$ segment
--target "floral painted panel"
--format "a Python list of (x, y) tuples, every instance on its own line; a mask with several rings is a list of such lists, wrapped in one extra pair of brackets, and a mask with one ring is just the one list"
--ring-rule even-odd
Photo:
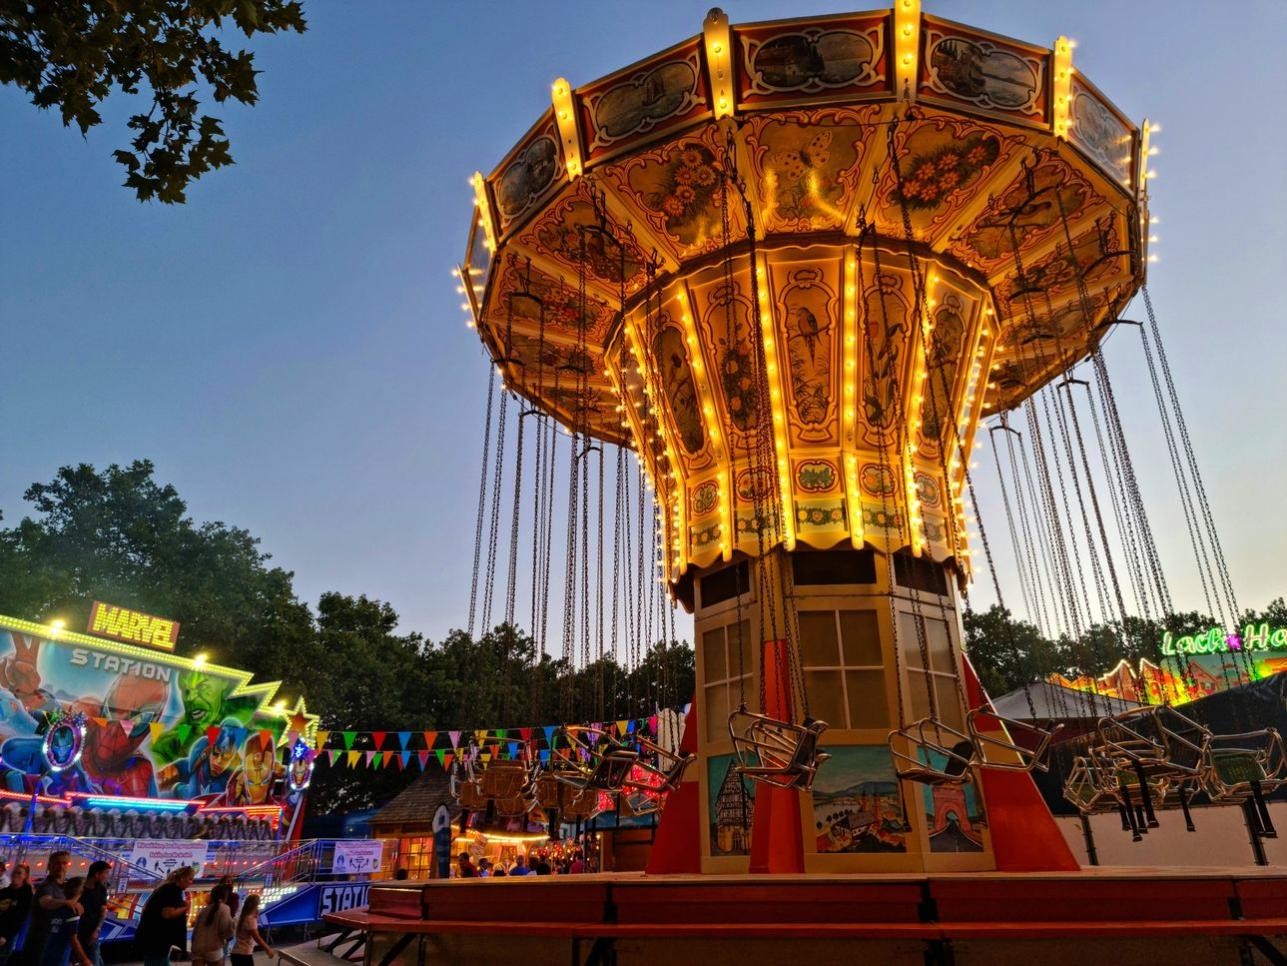
[(727, 193), (730, 203), (727, 214), (730, 242), (745, 238), (745, 221), (741, 203), (735, 192), (723, 190), (718, 164), (722, 146), (718, 129), (711, 125), (700, 135), (686, 136), (621, 161), (601, 166), (596, 172), (669, 249), (671, 257), (682, 259), (717, 250), (724, 245), (724, 206)]

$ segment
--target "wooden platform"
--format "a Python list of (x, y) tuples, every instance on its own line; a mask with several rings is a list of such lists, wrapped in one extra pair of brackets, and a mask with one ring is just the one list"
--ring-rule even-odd
[[(372, 887), (370, 908), (328, 915), (328, 921), (371, 934), (372, 966), (433, 961), (420, 937), (431, 938), (429, 950), (451, 948), (450, 960), (467, 961), (462, 951), (485, 942), (525, 940), (525, 961), (538, 962), (538, 943), (571, 945), (575, 963), (582, 948), (614, 951), (611, 957), (585, 962), (617, 962), (617, 942), (676, 944), (717, 940), (722, 950), (773, 940), (816, 945), (836, 942), (901, 943), (923, 950), (925, 962), (952, 962), (953, 945), (1002, 941), (1056, 941), (1070, 949), (1129, 939), (1148, 940), (1156, 954), (1159, 941), (1183, 946), (1185, 939), (1228, 937), (1227, 949), (1254, 948), (1262, 962), (1287, 962), (1268, 937), (1287, 936), (1287, 873), (1268, 870), (1113, 870), (1062, 874), (969, 873), (922, 876), (648, 876), (629, 874), (407, 882)], [(1171, 963), (1218, 961), (1205, 953), (1194, 959), (1169, 957)], [(508, 961), (495, 949), (478, 961)]]

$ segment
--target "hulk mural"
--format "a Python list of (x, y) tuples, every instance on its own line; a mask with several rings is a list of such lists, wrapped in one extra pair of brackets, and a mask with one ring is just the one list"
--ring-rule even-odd
[[(127, 647), (75, 634), (63, 634), (55, 641), (21, 631), (0, 619), (0, 785), (11, 791), (60, 795), (71, 793), (174, 798), (228, 806), (292, 803), (300, 797), (286, 788), (284, 746), (289, 732), (307, 730), (307, 715), (288, 716), (267, 707), (275, 687), (248, 685), (249, 675), (229, 669), (191, 666), (191, 662), (135, 647)], [(67, 729), (54, 726), (70, 720), (81, 733), (79, 754), (67, 754), (60, 744), (53, 756), (68, 763), (51, 769), (45, 755), (45, 740), (65, 742)]]

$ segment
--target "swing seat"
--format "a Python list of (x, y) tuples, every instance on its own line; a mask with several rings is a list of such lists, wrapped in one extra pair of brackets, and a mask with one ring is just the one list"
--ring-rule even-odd
[(1075, 756), (1070, 770), (1064, 782), (1063, 797), (1083, 815), (1089, 815), (1114, 809), (1120, 806), (1121, 802), (1114, 783), (1109, 780), (1108, 770), (1100, 759), (1093, 754)]
[(1098, 738), (1104, 754), (1141, 769), (1148, 779), (1181, 779), (1200, 778), (1203, 774), (1212, 732), (1168, 706), (1151, 706), (1131, 710), (1109, 717), (1101, 718), (1097, 727)]
[(534, 794), (539, 805), (546, 810), (558, 809), (562, 810), (576, 791), (571, 786), (575, 776), (579, 776), (580, 772), (571, 762), (557, 761), (550, 764), (536, 779)]
[(1213, 736), (1207, 748), (1207, 759), (1201, 785), (1213, 801), (1243, 801), (1259, 792), (1260, 796), (1267, 796), (1287, 782), (1287, 760), (1281, 735), (1274, 727), (1246, 733)]
[(729, 715), (729, 729), (736, 759), (736, 770), (747, 778), (778, 787), (805, 790), (811, 789), (818, 767), (832, 756), (819, 749), (820, 736), (829, 726), (824, 722), (808, 718), (801, 724), (786, 722), (748, 711), (743, 708)]
[(562, 733), (575, 754), (568, 762), (570, 768), (551, 773), (564, 783), (579, 791), (595, 790), (607, 792), (614, 795), (622, 790), (628, 775), (638, 758), (638, 752), (621, 744), (600, 728), (577, 725), (564, 726)]
[(521, 797), (531, 785), (533, 780), (530, 767), (527, 762), (520, 760), (497, 760), (484, 765), (481, 774), (477, 780), (481, 791), (486, 797), (496, 799)]
[(484, 793), (476, 782), (471, 780), (466, 780), (459, 785), (458, 792), (458, 800), (462, 808), (468, 811), (485, 811), (489, 802), (488, 796)]
[(586, 788), (578, 792), (573, 792), (560, 810), (560, 818), (567, 822), (587, 821), (612, 807), (612, 797), (598, 790)]
[(697, 759), (694, 754), (684, 751), (671, 752), (640, 736), (637, 740), (640, 752), (635, 768), (626, 782), (626, 787), (665, 794), (678, 788), (688, 768)]
[[(978, 763), (975, 745), (970, 736), (951, 727), (936, 719), (927, 717), (890, 733), (887, 739), (897, 778), (929, 785), (965, 784), (973, 779), (972, 767)], [(934, 761), (935, 754), (943, 759), (941, 763)], [(911, 752), (903, 751), (903, 745), (910, 746)]]
[[(981, 767), (1010, 771), (1030, 772), (1034, 770), (1047, 771), (1049, 767), (1047, 753), (1054, 736), (1064, 727), (1060, 723), (1051, 730), (1040, 728), (1027, 722), (1001, 717), (989, 710), (973, 709), (967, 715), (967, 731), (976, 753), (977, 763)], [(980, 729), (979, 724), (980, 717), (1003, 728), (1007, 738), (1003, 739)], [(1011, 738), (1016, 734), (1027, 734), (1036, 738), (1036, 747), (1030, 748), (1017, 744)]]

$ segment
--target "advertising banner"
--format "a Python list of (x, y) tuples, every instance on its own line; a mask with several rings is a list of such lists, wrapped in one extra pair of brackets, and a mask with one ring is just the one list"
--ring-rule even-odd
[(382, 864), (383, 842), (379, 840), (347, 840), (336, 842), (331, 871), (336, 874), (369, 874), (380, 871)]
[(201, 876), (207, 853), (207, 844), (203, 841), (163, 840), (137, 840), (129, 859), (132, 863), (163, 876), (177, 868), (184, 866), (191, 866), (195, 869), (197, 876)]

